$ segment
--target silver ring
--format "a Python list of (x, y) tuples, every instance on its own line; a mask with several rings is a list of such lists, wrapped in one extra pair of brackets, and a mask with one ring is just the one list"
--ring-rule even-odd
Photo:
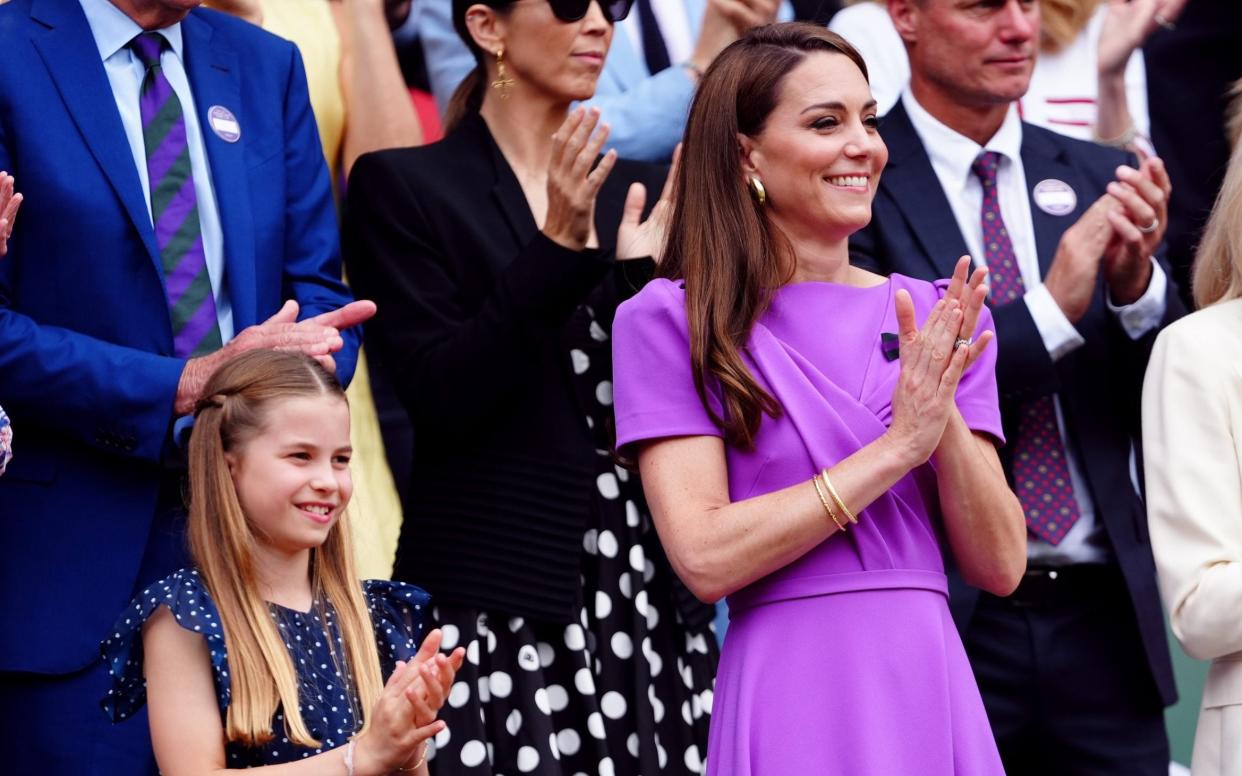
[(1156, 231), (1159, 226), (1160, 221), (1156, 218), (1153, 218), (1152, 222), (1146, 226), (1142, 226), (1138, 227), (1140, 231), (1145, 234), (1150, 234)]
[(1154, 15), (1153, 19), (1157, 25), (1166, 30), (1171, 31), (1176, 29), (1175, 23), (1167, 19), (1161, 14), (1158, 13)]
[(973, 343), (973, 338), (956, 338), (953, 349), (956, 350), (962, 347), (970, 347)]

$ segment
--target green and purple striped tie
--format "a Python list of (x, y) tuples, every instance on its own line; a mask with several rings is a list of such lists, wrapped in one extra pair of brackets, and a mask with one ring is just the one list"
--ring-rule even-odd
[(130, 41), (130, 47), (146, 68), (140, 95), (140, 107), (147, 161), (151, 209), (157, 244), (160, 251), (174, 339), (174, 356), (193, 357), (218, 349), (222, 343), (203, 244), (184, 116), (181, 103), (161, 69), (160, 56), (167, 41), (158, 33), (143, 33)]

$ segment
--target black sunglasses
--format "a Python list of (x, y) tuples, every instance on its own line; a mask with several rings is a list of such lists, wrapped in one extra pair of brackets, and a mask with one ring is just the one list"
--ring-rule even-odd
[(564, 22), (573, 22), (581, 20), (588, 12), (591, 2), (598, 2), (605, 18), (611, 23), (625, 19), (632, 7), (634, 0), (547, 0), (556, 18)]

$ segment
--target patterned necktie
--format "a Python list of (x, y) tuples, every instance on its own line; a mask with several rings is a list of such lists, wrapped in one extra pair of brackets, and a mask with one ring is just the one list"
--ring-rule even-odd
[[(1018, 407), (1018, 425), (1016, 437), (1012, 442), (1014, 487), (1025, 514), (1029, 532), (1054, 545), (1058, 545), (1080, 516), (1069, 473), (1065, 446), (1058, 429), (1053, 396), (1045, 395)], [(983, 152), (973, 161), (972, 170), (982, 183), (983, 191), (981, 218), (985, 260), (990, 274), (991, 296), (994, 304), (1005, 304), (1021, 297), (1026, 290), (1001, 212), (996, 182), (1000, 156), (998, 152)]]
[(651, 4), (653, 0), (637, 0), (644, 56), (649, 72), (655, 74), (664, 70), (670, 66), (670, 60), (668, 52)]
[(182, 105), (161, 69), (160, 56), (167, 41), (159, 33), (143, 33), (134, 38), (128, 45), (147, 69), (140, 92), (140, 108), (148, 170), (151, 209), (157, 245), (160, 250), (174, 338), (174, 355), (184, 358), (196, 356), (218, 349), (222, 343), (203, 244)]

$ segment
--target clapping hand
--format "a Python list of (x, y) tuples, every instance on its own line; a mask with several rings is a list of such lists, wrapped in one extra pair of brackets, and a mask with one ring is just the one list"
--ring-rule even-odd
[(893, 419), (887, 434), (909, 458), (912, 466), (926, 462), (938, 445), (952, 411), (956, 411), (955, 392), (964, 370), (977, 359), (993, 338), (992, 332), (984, 332), (976, 341), (971, 338), (987, 294), (985, 269), (978, 269), (967, 279), (970, 263), (969, 257), (964, 256), (959, 260), (946, 295), (936, 303), (920, 330), (917, 324), (913, 301), (906, 289), (898, 290), (894, 298), (899, 330), (901, 371), (892, 399)]
[(671, 165), (659, 198), (645, 221), (640, 221), (646, 201), (646, 189), (642, 183), (635, 182), (630, 186), (624, 205), (622, 217), (617, 236), (616, 254), (617, 260), (627, 260), (651, 256), (658, 264), (662, 257), (667, 236), (667, 231), (673, 208), (671, 198), (675, 179), (679, 170), (681, 144), (677, 144), (674, 152)]
[(580, 107), (571, 111), (552, 139), (552, 151), (547, 183), (548, 208), (542, 231), (550, 239), (571, 250), (579, 250), (597, 243), (594, 231), (594, 216), (596, 196), (615, 163), (618, 153), (611, 149), (595, 164), (608, 135), (608, 125), (603, 125), (595, 132), (600, 110), (593, 108), (589, 110)]
[(1157, 157), (1147, 157), (1137, 170), (1123, 165), (1117, 169), (1117, 179), (1108, 185), (1107, 190), (1114, 203), (1107, 215), (1114, 235), (1103, 255), (1103, 269), (1110, 293), (1116, 303), (1123, 305), (1137, 301), (1147, 289), (1151, 275), (1151, 259), (1163, 239), (1168, 219), (1168, 202), (1171, 191), (1171, 183), (1162, 160)]
[(1109, 0), (1106, 17), (1101, 30), (1098, 46), (1098, 68), (1103, 74), (1123, 72), (1132, 53), (1144, 44), (1150, 35), (1159, 27), (1171, 27), (1186, 5), (1187, 0)]
[(17, 213), (23, 200), (22, 194), (14, 192), (15, 182), (13, 177), (5, 172), (0, 172), (0, 257), (7, 255), (7, 244), (12, 232)]

